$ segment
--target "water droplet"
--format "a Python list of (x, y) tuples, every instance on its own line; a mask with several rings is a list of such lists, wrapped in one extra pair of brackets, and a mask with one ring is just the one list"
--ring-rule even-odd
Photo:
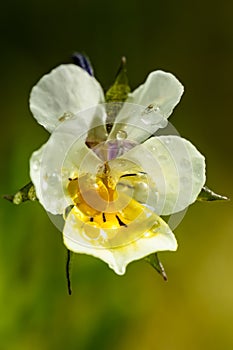
[(84, 227), (84, 235), (85, 235), (87, 239), (93, 240), (97, 240), (98, 239), (100, 234), (100, 230), (98, 226), (95, 222), (87, 222), (89, 223), (85, 223), (83, 229)]
[(159, 199), (159, 193), (160, 192), (156, 191), (154, 193), (154, 203), (157, 203)]
[(145, 233), (144, 234), (145, 239), (146, 238), (150, 238), (152, 236), (152, 232), (147, 232)]
[(159, 231), (160, 225), (158, 221), (155, 221), (153, 227), (152, 226), (152, 231), (153, 233), (157, 233)]
[(161, 128), (165, 128), (167, 126), (168, 122), (168, 121), (164, 116), (162, 120), (161, 118), (158, 123), (158, 124)]
[(141, 115), (150, 114), (148, 113), (155, 112), (159, 112), (160, 110), (159, 106), (152, 104), (151, 104), (147, 106), (144, 110)]
[(123, 159), (119, 159), (117, 164), (118, 164), (119, 167), (123, 167), (123, 169), (126, 165), (127, 167), (127, 161)]
[(170, 138), (166, 138), (164, 142), (166, 142), (164, 143), (168, 145), (170, 142)]
[(33, 170), (37, 171), (38, 169), (39, 171), (40, 163), (37, 159), (35, 162), (34, 160), (33, 166)]
[(116, 135), (116, 139), (120, 141), (123, 140), (125, 140), (127, 137), (127, 132), (123, 130), (119, 130)]
[(55, 173), (47, 174), (46, 175), (47, 181), (49, 182), (50, 186), (56, 185), (61, 179), (61, 176), (57, 173), (53, 172)]
[(59, 119), (59, 121), (63, 122), (64, 121), (72, 117), (73, 117), (74, 114), (70, 112), (65, 112)]

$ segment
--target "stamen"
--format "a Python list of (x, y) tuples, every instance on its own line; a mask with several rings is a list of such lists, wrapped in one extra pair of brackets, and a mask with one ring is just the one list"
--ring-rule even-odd
[(93, 222), (94, 220), (94, 218), (92, 216), (90, 219), (90, 222)]
[(127, 225), (123, 222), (121, 220), (118, 216), (117, 214), (116, 216), (115, 216), (120, 226), (124, 226), (127, 227)]
[(107, 222), (106, 221), (105, 213), (102, 213), (103, 222)]
[(120, 177), (120, 178), (134, 176), (142, 175), (146, 175), (148, 173), (144, 172), (139, 172), (139, 173), (125, 174), (121, 176)]
[(108, 175), (110, 170), (109, 167), (108, 163), (106, 161), (104, 164), (104, 170), (103, 171), (105, 175)]
[(125, 174), (121, 176), (120, 177), (120, 178), (133, 176), (137, 176), (136, 172), (134, 175), (134, 173), (132, 174)]

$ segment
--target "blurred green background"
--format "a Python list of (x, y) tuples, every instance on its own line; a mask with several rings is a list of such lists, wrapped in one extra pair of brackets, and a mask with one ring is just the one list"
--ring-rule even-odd
[[(111, 350), (141, 349), (150, 350), (229, 350), (233, 349), (233, 229), (232, 203), (197, 203), (191, 206), (183, 221), (175, 232), (180, 245), (177, 253), (161, 253), (160, 257), (165, 265), (169, 279), (166, 284), (149, 265), (143, 262), (132, 263), (123, 277), (116, 276), (103, 262), (89, 256), (76, 256), (73, 266), (73, 297), (67, 295), (65, 275), (65, 251), (60, 233), (55, 229), (39, 203), (26, 203), (18, 207), (1, 199), (0, 229), (0, 350), (58, 350), (67, 349), (90, 350), (94, 349)], [(208, 185), (217, 191), (233, 198), (232, 173), (233, 83), (233, 2), (224, 0), (219, 3), (211, 1), (156, 1), (120, 0), (116, 2), (71, 0), (65, 1), (3, 1), (0, 6), (1, 50), (0, 62), (1, 106), (1, 169), (0, 193), (13, 193), (29, 181), (28, 162), (30, 155), (50, 136), (33, 119), (28, 108), (28, 97), (31, 88), (42, 75), (60, 63), (68, 62), (72, 51), (85, 51), (93, 62), (96, 76), (105, 88), (109, 87), (117, 70), (121, 56), (126, 54), (128, 61), (128, 71), (132, 89), (142, 83), (149, 72), (158, 68), (172, 72), (184, 83), (186, 90), (185, 95), (170, 120), (183, 136), (191, 140), (207, 158)]]

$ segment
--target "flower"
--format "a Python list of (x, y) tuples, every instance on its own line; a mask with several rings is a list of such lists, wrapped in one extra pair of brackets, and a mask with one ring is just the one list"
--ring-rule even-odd
[[(161, 71), (151, 72), (145, 83), (132, 92), (124, 103), (105, 104), (103, 89), (95, 78), (76, 65), (68, 64), (59, 66), (42, 78), (32, 90), (30, 97), (30, 108), (35, 119), (51, 133), (48, 142), (32, 154), (30, 161), (30, 175), (35, 187), (37, 196), (46, 211), (54, 215), (62, 215), (64, 219), (63, 237), (65, 246), (73, 252), (88, 254), (103, 260), (119, 275), (125, 274), (126, 267), (130, 262), (140, 259), (154, 252), (177, 249), (177, 243), (174, 235), (168, 225), (160, 216), (173, 214), (182, 211), (195, 201), (205, 182), (205, 159), (191, 143), (177, 135), (161, 136), (154, 136), (157, 130), (166, 126), (167, 120), (183, 94), (183, 86), (172, 74)], [(110, 116), (114, 122), (110, 132), (106, 131), (106, 119)]]

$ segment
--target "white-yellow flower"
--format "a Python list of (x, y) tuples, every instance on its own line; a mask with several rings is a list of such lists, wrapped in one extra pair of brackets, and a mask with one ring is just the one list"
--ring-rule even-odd
[(176, 250), (177, 244), (175, 237), (167, 224), (159, 217), (181, 211), (195, 201), (205, 182), (205, 159), (190, 142), (178, 136), (152, 136), (160, 128), (165, 126), (168, 118), (179, 101), (183, 92), (183, 86), (172, 74), (161, 71), (152, 72), (144, 84), (131, 93), (117, 115), (111, 131), (108, 136), (105, 126), (107, 111), (116, 105), (104, 105), (104, 92), (96, 79), (77, 66), (70, 64), (59, 66), (49, 74), (44, 76), (32, 90), (30, 98), (30, 108), (37, 121), (51, 133), (49, 141), (33, 154), (30, 161), (30, 174), (40, 202), (49, 213), (56, 215), (63, 215), (65, 222), (63, 231), (64, 243), (72, 252), (89, 254), (102, 259), (118, 274), (123, 275), (128, 263), (142, 258), (154, 252), (168, 250)]

